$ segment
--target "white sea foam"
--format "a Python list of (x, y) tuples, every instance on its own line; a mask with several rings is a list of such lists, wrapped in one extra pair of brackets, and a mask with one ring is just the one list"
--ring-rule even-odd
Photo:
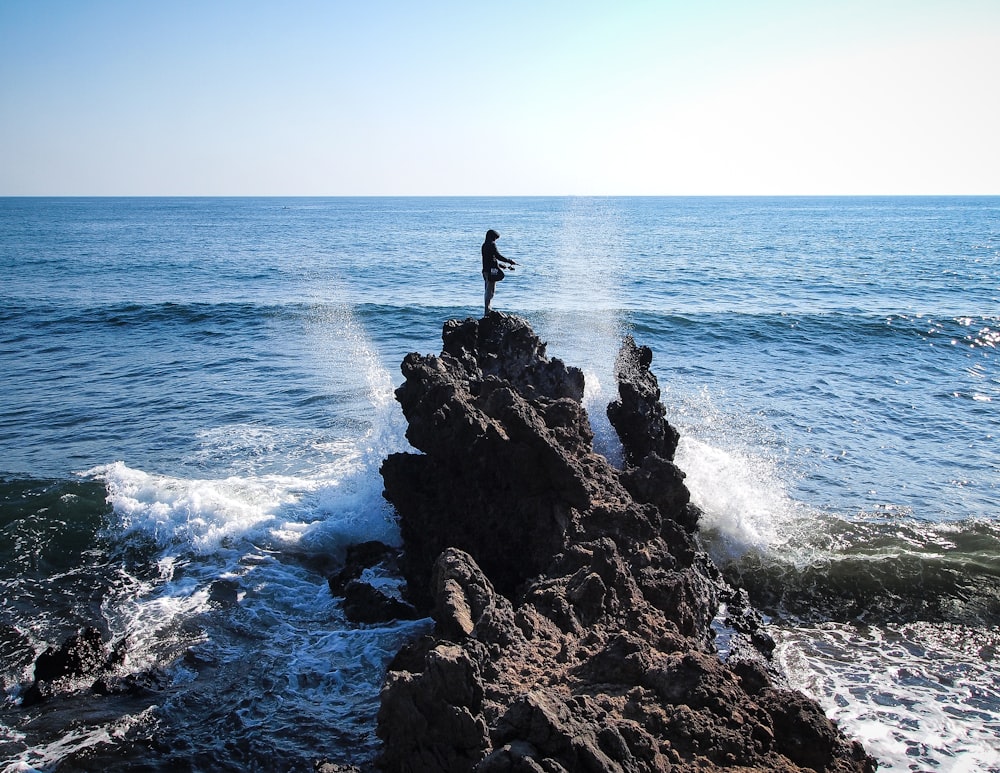
[(778, 644), (774, 657), (789, 677), (792, 686), (814, 697), (849, 736), (859, 739), (880, 762), (879, 771), (939, 770), (996, 773), (1000, 768), (1000, 690), (995, 664), (1000, 637), (996, 632), (941, 624), (921, 623), (875, 627), (827, 623), (819, 626), (771, 627)]
[[(996, 679), (995, 659), (1000, 643), (997, 632), (943, 624), (915, 623), (904, 625), (863, 626), (838, 623), (787, 626), (777, 623), (770, 628), (778, 643), (776, 662), (794, 687), (814, 697), (850, 737), (859, 739), (880, 762), (880, 771), (934, 770), (1000, 772), (1000, 682)], [(703, 511), (702, 538), (721, 565), (750, 553), (799, 567), (835, 558), (861, 541), (877, 539), (882, 532), (872, 532), (863, 526), (899, 516), (898, 508), (889, 505), (868, 516), (862, 513), (838, 518), (798, 502), (788, 492), (790, 473), (758, 440), (758, 430), (749, 422), (730, 421), (703, 396), (685, 402), (683, 417), (712, 443), (683, 430), (675, 461), (685, 472), (692, 499)], [(922, 550), (945, 539), (948, 524), (920, 526), (917, 545)], [(905, 550), (910, 520), (892, 530), (891, 544)]]
[[(398, 545), (399, 535), (391, 508), (383, 497), (379, 465), (388, 453), (407, 449), (402, 416), (392, 396), (392, 383), (352, 318), (335, 317), (325, 321), (338, 330), (350, 329), (351, 360), (363, 370), (371, 431), (340, 439), (320, 431), (233, 424), (204, 431), (196, 464), (234, 472), (218, 478), (141, 471), (121, 461), (93, 468), (83, 475), (104, 481), (113, 515), (105, 536), (140, 558), (121, 562), (102, 608), (114, 638), (129, 642), (123, 674), (154, 668), (167, 674), (176, 697), (163, 704), (159, 714), (175, 738), (189, 737), (194, 748), (211, 747), (222, 734), (235, 739), (242, 727), (250, 737), (265, 722), (269, 741), (295, 755), (313, 755), (330, 743), (370, 755), (371, 725), (384, 665), (406, 639), (426, 629), (426, 620), (354, 628), (344, 620), (340, 601), (331, 594), (324, 574), (334, 570), (348, 545), (370, 539)], [(196, 707), (203, 699), (183, 699), (188, 682), (195, 694), (218, 695), (216, 714)], [(108, 743), (108, 737), (65, 735), (64, 742), (73, 746)], [(371, 577), (390, 592), (398, 590), (398, 578)], [(73, 749), (53, 748), (55, 761)]]
[[(184, 699), (162, 709), (176, 736), (190, 735), (198, 747), (213, 743), (212, 722), (236, 723), (250, 733), (265, 720), (276, 743), (310, 744), (323, 727), (339, 727), (342, 734), (368, 739), (384, 665), (405, 639), (426, 629), (426, 621), (392, 623), (357, 630), (348, 625), (319, 568), (332, 567), (348, 545), (371, 538), (398, 544), (398, 531), (389, 506), (382, 497), (377, 454), (366, 437), (365, 448), (356, 448), (338, 465), (328, 467), (329, 478), (275, 476), (187, 479), (135, 470), (120, 462), (89, 471), (104, 481), (118, 523), (109, 531), (118, 541), (152, 552), (148, 568), (133, 571), (120, 567), (114, 595), (105, 602), (105, 615), (114, 635), (129, 642), (125, 674), (152, 668), (165, 669), (176, 690), (188, 681), (196, 690), (219, 694), (219, 706), (232, 705), (231, 715), (205, 720), (188, 716)], [(180, 656), (191, 650), (212, 667), (210, 680), (203, 685), (198, 666), (189, 664)], [(376, 578), (381, 585), (392, 579)]]
[(121, 461), (89, 470), (85, 475), (105, 481), (108, 491), (108, 498), (119, 520), (119, 525), (125, 534), (140, 532), (163, 544), (182, 544), (197, 552), (210, 553), (237, 539), (251, 539), (263, 537), (293, 519), (302, 497), (316, 487), (316, 481), (279, 476), (266, 476), (261, 478), (187, 479), (149, 473), (130, 468)]
[(164, 548), (171, 545), (205, 555), (224, 550), (243, 550), (260, 545), (273, 550), (294, 549), (327, 550), (336, 553), (352, 542), (373, 539), (393, 542), (398, 539), (390, 509), (381, 497), (381, 480), (376, 469), (358, 463), (340, 477), (323, 480), (289, 476), (231, 477), (220, 479), (186, 479), (135, 470), (120, 462), (92, 469), (86, 474), (105, 481), (109, 499), (117, 518), (115, 529), (125, 535), (141, 535), (152, 539)]
[(705, 532), (715, 558), (724, 561), (735, 559), (750, 550), (766, 552), (778, 549), (800, 532), (808, 515), (802, 505), (788, 496), (780, 471), (773, 462), (750, 453), (723, 449), (683, 434), (674, 459), (686, 475), (685, 481), (693, 501), (704, 513), (701, 528)]
[(104, 481), (115, 516), (111, 529), (116, 539), (151, 541), (159, 552), (160, 576), (154, 580), (122, 580), (126, 584), (132, 581), (131, 596), (141, 599), (149, 596), (153, 584), (159, 588), (154, 601), (145, 602), (158, 608), (135, 611), (136, 620), (159, 617), (165, 621), (198, 613), (207, 601), (206, 583), (229, 576), (240, 578), (268, 564), (283, 564), (282, 556), (316, 556), (327, 562), (341, 556), (349, 544), (374, 539), (398, 545), (398, 532), (391, 509), (381, 496), (382, 484), (377, 465), (382, 455), (366, 438), (364, 448), (353, 447), (323, 471), (327, 477), (307, 477), (283, 475), (233, 476), (218, 479), (177, 477), (136, 470), (121, 462), (94, 468), (85, 474)]

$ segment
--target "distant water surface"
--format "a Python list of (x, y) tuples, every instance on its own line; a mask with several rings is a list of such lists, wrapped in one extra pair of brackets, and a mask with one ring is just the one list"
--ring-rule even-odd
[[(398, 363), (408, 351), (438, 353), (443, 321), (482, 314), (479, 246), (487, 227), (501, 231), (500, 251), (521, 264), (498, 288), (495, 307), (524, 316), (548, 344), (548, 354), (583, 368), (598, 448), (614, 460), (618, 451), (603, 408), (614, 397), (613, 360), (623, 334), (651, 347), (669, 418), (683, 433), (677, 459), (704, 514), (701, 537), (707, 549), (770, 618), (780, 660), (795, 686), (811, 694), (890, 771), (1000, 771), (1000, 692), (996, 664), (1000, 615), (1000, 361), (1000, 198), (716, 198), (0, 199), (0, 588), (0, 661), (6, 698), (0, 712), (0, 770), (120, 769), (303, 770), (317, 758), (368, 765), (377, 747), (373, 719), (384, 665), (403, 641), (428, 627), (427, 621), (374, 627), (350, 626), (324, 581), (349, 544), (366, 539), (399, 540), (392, 513), (381, 496), (380, 459), (408, 447), (393, 390), (402, 381)], [(81, 692), (35, 709), (18, 706), (37, 654), (88, 623), (129, 644), (126, 671), (157, 673), (157, 690), (143, 696), (109, 698)]]

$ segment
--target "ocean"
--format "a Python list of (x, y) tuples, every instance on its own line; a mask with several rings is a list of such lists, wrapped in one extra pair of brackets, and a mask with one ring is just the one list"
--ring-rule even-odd
[[(889, 771), (1000, 772), (1000, 198), (0, 198), (0, 677), (0, 771), (309, 771), (317, 759), (367, 766), (377, 752), (374, 718), (385, 665), (402, 643), (429, 630), (429, 620), (350, 625), (326, 583), (350, 544), (371, 539), (400, 543), (378, 470), (384, 456), (407, 448), (404, 420), (393, 396), (406, 352), (439, 353), (443, 323), (483, 314), (479, 248), (488, 227), (500, 231), (499, 251), (520, 264), (498, 285), (494, 308), (523, 316), (548, 345), (547, 354), (583, 369), (595, 446), (615, 462), (621, 454), (603, 409), (616, 393), (611, 367), (624, 334), (651, 348), (668, 418), (682, 432), (677, 461), (703, 514), (699, 539), (730, 579), (743, 585), (767, 621), (790, 685), (812, 696)], [(21, 706), (36, 655), (91, 625), (124, 653), (120, 672), (147, 674), (146, 688), (101, 696), (84, 679), (39, 705)]]

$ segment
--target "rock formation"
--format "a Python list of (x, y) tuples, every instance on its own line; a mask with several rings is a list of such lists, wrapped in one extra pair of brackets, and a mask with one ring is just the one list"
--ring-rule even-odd
[(343, 565), (339, 572), (327, 579), (332, 595), (344, 597), (343, 608), (346, 619), (355, 623), (373, 623), (404, 619), (414, 619), (418, 617), (416, 609), (409, 603), (363, 579), (365, 572), (375, 569), (388, 574), (397, 574), (400, 551), (377, 541), (368, 541), (348, 547)]
[[(405, 647), (392, 662), (383, 691), (377, 731), (384, 744), (379, 766), (386, 771), (516, 772), (753, 770), (874, 771), (874, 761), (841, 734), (813, 700), (783, 687), (767, 661), (773, 646), (743, 594), (729, 587), (693, 538), (698, 518), (673, 457), (678, 435), (665, 419), (648, 349), (626, 338), (618, 360), (619, 398), (607, 410), (625, 448), (621, 471), (594, 451), (589, 420), (582, 403), (582, 371), (546, 357), (545, 346), (523, 319), (495, 312), (481, 320), (447, 321), (440, 356), (407, 355), (401, 367), (406, 382), (395, 392), (408, 422), (407, 438), (420, 453), (391, 454), (382, 465), (386, 496), (398, 512), (404, 545), (400, 566), (415, 607), (434, 616), (434, 634)], [(729, 606), (734, 645), (724, 660), (716, 649), (712, 624), (722, 603)]]
[(120, 667), (124, 661), (128, 642), (123, 638), (112, 645), (106, 644), (101, 633), (96, 627), (88, 626), (71, 635), (57, 647), (50, 647), (37, 656), (34, 665), (34, 682), (21, 694), (20, 707), (28, 708), (44, 702), (61, 693), (71, 693), (89, 683), (91, 692), (98, 695), (143, 694), (159, 691), (169, 684), (169, 678), (164, 671), (156, 668), (125, 674), (120, 674)]

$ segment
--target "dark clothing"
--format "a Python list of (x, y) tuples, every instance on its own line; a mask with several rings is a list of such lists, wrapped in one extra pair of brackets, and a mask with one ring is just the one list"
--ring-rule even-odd
[(498, 259), (502, 260), (506, 260), (499, 252), (494, 239), (490, 241), (484, 241), (481, 249), (482, 257), (482, 269), (484, 273), (495, 267), (499, 267)]
[(496, 282), (503, 278), (499, 263), (501, 261), (508, 265), (512, 271), (515, 262), (502, 256), (497, 249), (495, 242), (499, 238), (499, 234), (491, 228), (487, 233), (481, 249), (482, 259), (482, 272), (484, 280), (484, 299), (485, 313), (489, 315), (495, 291)]

